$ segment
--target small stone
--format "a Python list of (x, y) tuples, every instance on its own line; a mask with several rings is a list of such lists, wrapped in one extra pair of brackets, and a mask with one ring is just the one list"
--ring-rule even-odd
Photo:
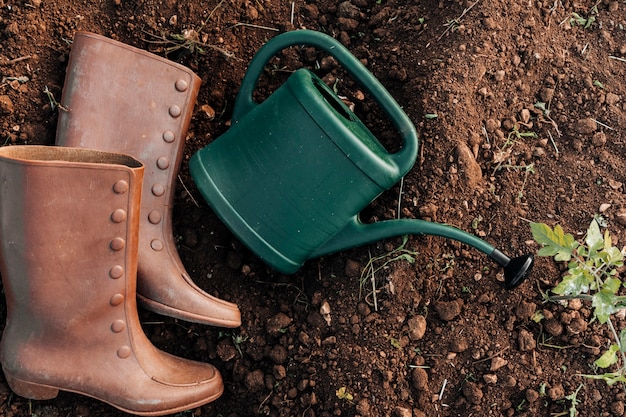
[(483, 376), (483, 380), (488, 384), (493, 385), (497, 383), (498, 379), (497, 375), (493, 374), (486, 374)]
[(509, 375), (507, 375), (507, 376), (503, 378), (502, 384), (504, 387), (511, 388), (515, 387), (517, 385), (517, 381), (516, 380), (513, 376)]
[(600, 131), (595, 133), (592, 138), (592, 144), (597, 147), (603, 146), (607, 141), (606, 135), (604, 132)]
[(283, 364), (287, 361), (288, 355), (286, 348), (281, 345), (277, 344), (277, 345), (273, 346), (269, 353), (269, 357), (274, 363), (275, 364)]
[(357, 402), (356, 406), (356, 410), (360, 415), (365, 416), (370, 415), (371, 410), (371, 406), (370, 403), (367, 398), (362, 398)]
[(534, 336), (530, 332), (524, 329), (521, 329), (518, 336), (518, 342), (520, 351), (530, 351), (534, 350), (536, 346), (536, 341), (535, 343)]
[(490, 371), (495, 371), (499, 369), (508, 364), (508, 361), (500, 357), (494, 357), (491, 361)]
[(535, 147), (533, 150), (533, 156), (536, 157), (543, 157), (546, 153), (544, 148), (540, 147)]
[(531, 115), (529, 109), (525, 108), (523, 108), (520, 112), (521, 121), (527, 124), (530, 120)]
[(537, 308), (536, 303), (523, 301), (515, 308), (515, 314), (519, 320), (526, 320), (530, 319), (535, 312)]
[(606, 212), (611, 206), (611, 204), (607, 203), (602, 203), (599, 208), (599, 212), (602, 213)]
[(422, 315), (417, 315), (412, 317), (407, 321), (408, 329), (408, 336), (410, 340), (414, 341), (422, 339), (425, 333), (426, 329), (426, 320)]
[(208, 104), (204, 104), (200, 107), (200, 111), (201, 111), (204, 113), (208, 120), (213, 120), (215, 117), (216, 113), (214, 109), (209, 105)]
[(499, 70), (495, 72), (494, 79), (499, 82), (503, 81), (505, 77), (505, 73), (506, 74), (504, 70)]
[(596, 131), (597, 129), (597, 124), (593, 119), (589, 118), (584, 118), (586, 119), (581, 119), (577, 121), (576, 126), (575, 128), (577, 133), (584, 134), (590, 134)]
[(14, 107), (13, 103), (9, 97), (8, 95), (1, 95), (0, 98), (0, 114), (6, 114), (4, 115), (12, 114), (14, 111)]

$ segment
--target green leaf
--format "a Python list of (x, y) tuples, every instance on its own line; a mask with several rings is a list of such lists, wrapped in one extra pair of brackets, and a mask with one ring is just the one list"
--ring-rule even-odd
[(590, 257), (594, 255), (593, 254), (604, 247), (605, 242), (597, 222), (594, 218), (591, 222), (586, 234), (585, 242), (589, 250)]
[(608, 278), (604, 283), (601, 288), (608, 291), (612, 294), (615, 295), (618, 291), (620, 288), (622, 283), (620, 279), (614, 278)]
[(555, 225), (554, 230), (544, 223), (531, 223), (530, 225), (534, 240), (538, 243), (543, 246), (538, 252), (538, 256), (554, 256), (555, 261), (568, 261), (571, 259), (573, 251), (579, 246), (571, 234), (565, 234), (560, 225)]
[(599, 291), (592, 296), (592, 305), (594, 308), (594, 314), (598, 319), (601, 324), (606, 323), (610, 315), (618, 311), (618, 309), (615, 304), (615, 296), (610, 291), (602, 289), (604, 290)]
[(569, 271), (569, 275), (566, 275), (562, 280), (552, 291), (557, 294), (564, 295), (571, 295), (576, 296), (580, 294), (589, 292), (590, 284), (594, 282), (593, 277), (589, 276), (582, 268), (576, 268)]
[(612, 373), (607, 373), (600, 375), (580, 374), (588, 379), (603, 380), (610, 386), (618, 382), (626, 383), (626, 377), (617, 371)]
[(594, 362), (595, 365), (601, 368), (607, 368), (616, 363), (618, 360), (617, 352), (619, 351), (619, 347), (617, 345), (613, 344), (603, 355)]

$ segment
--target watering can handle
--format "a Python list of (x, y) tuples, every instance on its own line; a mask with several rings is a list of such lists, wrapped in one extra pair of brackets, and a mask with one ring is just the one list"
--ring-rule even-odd
[(281, 34), (273, 38), (262, 47), (253, 58), (243, 79), (235, 104), (232, 118), (235, 123), (257, 105), (253, 100), (252, 95), (257, 83), (264, 68), (271, 58), (284, 49), (291, 46), (304, 44), (316, 47), (328, 53), (337, 59), (383, 109), (403, 138), (403, 148), (392, 156), (400, 172), (405, 173), (412, 167), (417, 155), (418, 145), (417, 133), (413, 124), (395, 100), (373, 74), (353, 55), (339, 42), (333, 38), (320, 32), (308, 30), (297, 30)]

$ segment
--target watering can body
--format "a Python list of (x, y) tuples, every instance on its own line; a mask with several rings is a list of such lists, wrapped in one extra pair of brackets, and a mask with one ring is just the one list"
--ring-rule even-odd
[[(359, 213), (380, 194), (394, 185), (410, 170), (416, 159), (418, 143), (415, 127), (397, 103), (375, 77), (344, 47), (333, 38), (318, 32), (299, 30), (278, 35), (262, 47), (250, 63), (236, 100), (230, 130), (193, 155), (190, 161), (190, 173), (200, 192), (218, 216), (245, 245), (272, 267), (283, 273), (294, 273), (309, 259), (389, 237), (407, 234), (429, 234), (455, 239), (481, 250), (506, 269), (506, 288), (513, 288), (526, 277), (533, 264), (532, 255), (512, 260), (483, 240), (453, 227), (415, 219), (388, 220), (364, 225), (359, 219)], [(252, 100), (252, 93), (267, 62), (279, 51), (289, 46), (302, 44), (315, 46), (333, 55), (387, 115), (403, 140), (400, 151), (390, 154), (371, 132), (319, 78), (307, 69), (301, 69), (292, 74), (285, 83), (259, 105)]]
[(265, 101), (232, 126), (226, 133), (196, 154), (190, 164), (192, 175), (207, 200), (218, 215), (252, 251), (279, 271), (287, 273), (295, 272), (311, 255), (345, 227), (348, 222), (382, 192), (397, 182), (403, 174), (368, 130), (347, 108), (338, 110), (334, 106), (344, 106), (339, 101), (330, 105), (319, 89), (328, 87), (314, 85), (323, 82), (307, 70), (299, 70)]
[(398, 123), (408, 138), (403, 150), (395, 154), (388, 153), (371, 132), (322, 80), (309, 70), (301, 69), (292, 74), (285, 83), (259, 105), (246, 101), (251, 90), (245, 86), (258, 80), (253, 61), (249, 68), (253, 78), (244, 79), (236, 104), (231, 129), (195, 154), (190, 161), (191, 174), (203, 196), (221, 219), (253, 252), (274, 268), (285, 273), (292, 273), (350, 223), (376, 197), (399, 181), (414, 163), (417, 149), (417, 137), (413, 126), (397, 104), (365, 68), (334, 39), (316, 32), (298, 31), (281, 35), (294, 37), (274, 46), (268, 43), (270, 50), (259, 58), (262, 63), (279, 48), (296, 43), (312, 43), (336, 54), (348, 69), (370, 87), (374, 85), (380, 88), (373, 91), (374, 99), (384, 95), (382, 104)]

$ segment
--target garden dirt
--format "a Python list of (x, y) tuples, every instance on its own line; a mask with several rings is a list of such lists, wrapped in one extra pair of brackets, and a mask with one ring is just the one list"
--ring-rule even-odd
[[(295, 275), (284, 275), (269, 268), (233, 236), (202, 199), (189, 174), (189, 157), (228, 130), (236, 94), (249, 61), (263, 44), (281, 32), (305, 28), (324, 32), (338, 39), (373, 72), (414, 122), (421, 140), (418, 161), (402, 181), (362, 211), (363, 222), (400, 218), (419, 218), (453, 225), (484, 239), (511, 256), (536, 252), (528, 222), (558, 224), (581, 239), (594, 216), (605, 224), (620, 248), (626, 244), (626, 81), (626, 1), (515, 0), (391, 0), (309, 1), (233, 0), (229, 1), (137, 0), (0, 0), (0, 144), (53, 144), (59, 108), (50, 99), (60, 100), (71, 41), (78, 29), (98, 33), (190, 66), (203, 80), (188, 135), (175, 198), (174, 229), (180, 256), (196, 283), (206, 291), (240, 305), (243, 323), (239, 329), (223, 329), (184, 322), (140, 310), (143, 328), (154, 345), (176, 355), (214, 364), (224, 376), (225, 392), (217, 401), (178, 416), (413, 416), (574, 416), (603, 417), (624, 415), (626, 390), (579, 376), (598, 372), (592, 364), (611, 343), (610, 331), (592, 320), (591, 305), (575, 301), (563, 304), (545, 302), (542, 295), (558, 283), (565, 266), (540, 257), (530, 278), (512, 292), (503, 289), (501, 269), (476, 250), (443, 238), (428, 236), (397, 237), (309, 261)], [(300, 66), (312, 68), (347, 101), (390, 151), (398, 150), (399, 136), (374, 103), (338, 64), (321, 52), (306, 46), (289, 48), (271, 60), (254, 95), (261, 102)], [(65, 392), (50, 401), (33, 401), (14, 395), (0, 377), (0, 414), (9, 417), (119, 416), (124, 414), (99, 401)], [(623, 314), (613, 319), (619, 331), (626, 323)], [(376, 274), (362, 274), (372, 264)], [(404, 256), (392, 261), (394, 249)], [(1, 323), (6, 314), (2, 298)]]

